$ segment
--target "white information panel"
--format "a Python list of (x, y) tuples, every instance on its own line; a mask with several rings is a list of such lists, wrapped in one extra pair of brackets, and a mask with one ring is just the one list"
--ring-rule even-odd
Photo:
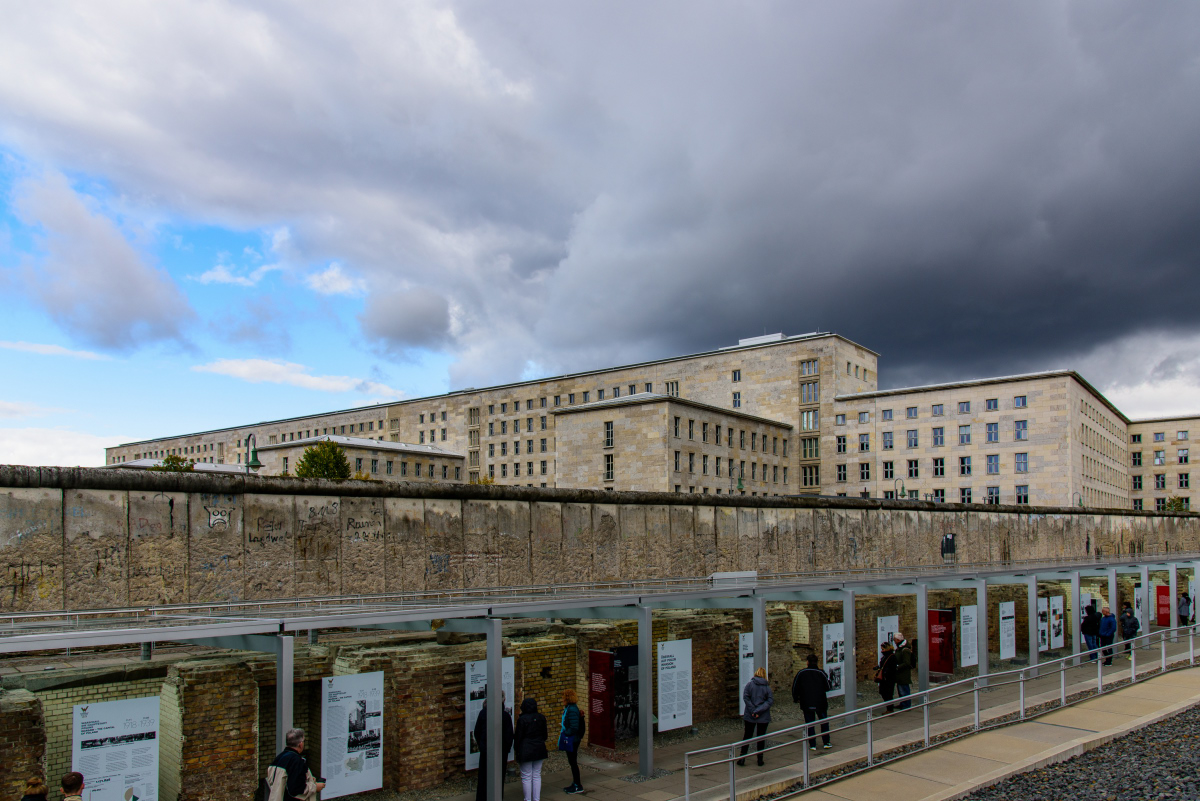
[(658, 701), (658, 728), (659, 732), (692, 726), (692, 643), (690, 639), (659, 642), (657, 651)]
[[(465, 663), (466, 684), (465, 689), (466, 704), (465, 727), (465, 770), (473, 770), (479, 768), (479, 748), (474, 739), (473, 732), (479, 713), (483, 707), (487, 691), (486, 660), (479, 660)], [(515, 657), (504, 657), (502, 661), (502, 687), (506, 695), (504, 708), (512, 715), (515, 696), (514, 684), (515, 676)], [(513, 753), (511, 748), (506, 761), (512, 761)]]
[(960, 618), (961, 666), (966, 667), (978, 664), (978, 635), (977, 605), (960, 606)]
[(876, 651), (877, 657), (880, 652), (879, 650), (884, 642), (894, 642), (896, 634), (899, 628), (899, 616), (886, 616), (877, 618), (877, 647)]
[(1053, 596), (1049, 598), (1050, 620), (1050, 648), (1065, 648), (1065, 596)]
[(1015, 602), (1000, 602), (999, 607), (999, 625), (1000, 659), (1013, 659), (1016, 655)]
[[(738, 691), (739, 715), (744, 714), (744, 702), (742, 696), (743, 688), (749, 683), (753, 676), (754, 671), (753, 632), (749, 633), (740, 633), (739, 638), (739, 680)], [(769, 669), (768, 659), (770, 650), (764, 658), (764, 664)]]
[(845, 692), (843, 675), (845, 655), (844, 622), (825, 624), (823, 628), (823, 659), (824, 669), (829, 678), (831, 689), (827, 695), (829, 697), (843, 696)]
[(85, 778), (84, 801), (157, 801), (159, 770), (159, 696), (74, 706), (72, 730), (72, 770), (82, 773)]
[(1044, 597), (1037, 598), (1037, 614), (1038, 652), (1046, 651), (1049, 647), (1049, 599)]
[(382, 788), (383, 763), (382, 752), (383, 718), (382, 713), (384, 673), (378, 672), (322, 678), (322, 696), (321, 773), (327, 783), (321, 798), (328, 799)]

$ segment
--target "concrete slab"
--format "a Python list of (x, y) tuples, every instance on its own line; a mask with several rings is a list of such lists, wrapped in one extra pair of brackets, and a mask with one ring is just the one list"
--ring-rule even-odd
[(1164, 684), (1155, 684), (1143, 682), (1124, 688), (1120, 691), (1122, 695), (1142, 698), (1166, 701), (1174, 703), (1184, 699), (1191, 694), (1185, 690), (1181, 691), (1180, 687)]
[(653, 790), (646, 793), (640, 794), (636, 797), (645, 801), (672, 801), (676, 796), (676, 794), (671, 793), (660, 790)]
[(1175, 686), (1194, 688), (1200, 688), (1200, 671), (1194, 670), (1184, 670), (1153, 677), (1145, 680), (1145, 684), (1154, 685), (1163, 684)]
[(1040, 722), (1071, 727), (1096, 732), (1128, 724), (1140, 715), (1128, 715), (1091, 709), (1068, 708), (1043, 715), (1039, 718)]
[(946, 744), (943, 748), (948, 751), (1004, 762), (1015, 762), (1032, 756), (1045, 750), (1045, 743), (1020, 738), (997, 732), (985, 732)]
[(878, 801), (883, 798), (892, 801), (918, 801), (936, 793), (943, 792), (953, 785), (896, 772), (888, 768), (881, 768), (844, 779), (823, 787), (822, 790), (832, 796), (849, 801)]
[(1169, 700), (1153, 699), (1121, 695), (1102, 696), (1076, 705), (1077, 709), (1097, 710), (1137, 717), (1165, 708), (1183, 699), (1184, 694), (1177, 694), (1175, 698)]
[(1037, 722), (1029, 722), (1003, 728), (1004, 733), (1008, 735), (1037, 742), (1052, 744), (1061, 744), (1093, 734), (1093, 731), (1058, 725), (1048, 724)]
[(932, 750), (888, 764), (888, 770), (941, 783), (956, 784), (980, 776), (1004, 766), (1006, 763), (959, 753), (953, 753), (940, 750)]

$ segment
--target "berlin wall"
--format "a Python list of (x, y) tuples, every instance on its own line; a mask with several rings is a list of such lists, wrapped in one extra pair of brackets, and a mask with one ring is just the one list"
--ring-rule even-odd
[(846, 498), (787, 498), (636, 493), (462, 485), (318, 480), (106, 469), (0, 466), (0, 612), (226, 602), (307, 596), (384, 593), (519, 585), (705, 576), (716, 571), (753, 570), (766, 573), (940, 564), (943, 534), (954, 532), (959, 563), (1200, 550), (1200, 516), (1118, 510), (943, 504)]

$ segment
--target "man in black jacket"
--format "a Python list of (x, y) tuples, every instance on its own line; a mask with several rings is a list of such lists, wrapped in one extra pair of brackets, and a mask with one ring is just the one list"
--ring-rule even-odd
[[(287, 731), (285, 737), (286, 747), (270, 765), (284, 769), (287, 775), (287, 781), (284, 796), (285, 801), (304, 801), (309, 772), (307, 760), (302, 754), (304, 746), (305, 736), (303, 729), (296, 728)], [(318, 792), (324, 788), (324, 783), (317, 782), (315, 787)]]
[[(479, 751), (479, 767), (477, 773), (477, 801), (487, 801), (487, 787), (489, 772), (487, 768), (488, 751), (487, 720), (488, 709), (486, 700), (477, 718), (473, 732)], [(504, 766), (514, 741), (514, 724), (510, 713), (504, 705), (506, 694), (502, 692), (501, 696), (503, 717), (502, 722), (502, 765), (501, 774), (503, 783)]]
[[(806, 723), (812, 723), (817, 720), (827, 721), (828, 715), (827, 693), (831, 688), (827, 674), (818, 668), (818, 661), (816, 655), (810, 653), (807, 658), (807, 667), (796, 674), (792, 684), (792, 697), (794, 702), (801, 706)], [(831, 749), (828, 721), (821, 724), (824, 749)], [(816, 750), (816, 726), (809, 726), (808, 730), (810, 750)]]
[(1089, 660), (1097, 660), (1097, 655), (1094, 650), (1099, 647), (1099, 626), (1101, 617), (1093, 602), (1086, 607), (1084, 616), (1080, 626), (1080, 633), (1084, 638), (1087, 650), (1092, 652), (1089, 656)]

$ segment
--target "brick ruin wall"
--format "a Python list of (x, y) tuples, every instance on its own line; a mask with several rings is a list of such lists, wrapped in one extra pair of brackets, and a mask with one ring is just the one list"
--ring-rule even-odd
[(0, 467), (0, 612), (259, 600), (274, 598), (703, 576), (719, 571), (754, 570), (766, 573), (942, 563), (941, 537), (955, 532), (959, 563), (1200, 550), (1200, 519), (1197, 515), (899, 502), (858, 499), (731, 497), (369, 482), (343, 482), (104, 469)]

